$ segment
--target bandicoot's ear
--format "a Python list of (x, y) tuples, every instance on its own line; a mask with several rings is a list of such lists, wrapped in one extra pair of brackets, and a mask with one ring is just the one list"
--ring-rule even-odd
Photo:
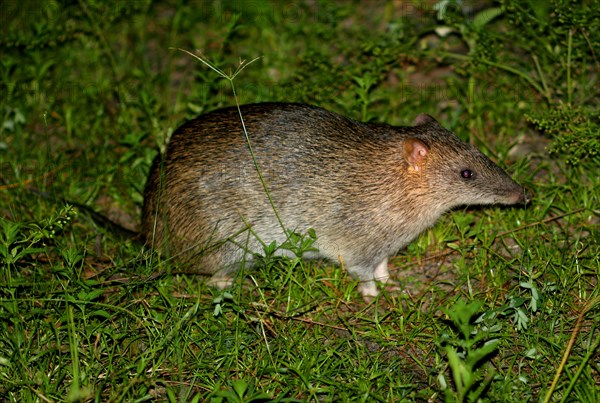
[(429, 151), (429, 147), (424, 143), (420, 140), (415, 138), (409, 138), (404, 141), (403, 145), (404, 151), (404, 158), (408, 163), (410, 168), (411, 168), (415, 171), (420, 171), (423, 165), (427, 158)]
[(420, 114), (415, 118), (414, 123), (414, 125), (418, 126), (420, 125), (424, 125), (430, 123), (440, 124), (433, 117), (427, 114)]

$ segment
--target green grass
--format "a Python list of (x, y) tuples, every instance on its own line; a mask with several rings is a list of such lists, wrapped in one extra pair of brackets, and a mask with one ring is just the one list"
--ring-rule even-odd
[[(477, 10), (463, 10), (452, 2), (444, 12), (410, 2), (335, 3), (211, 2), (28, 2), (3, 4), (0, 71), (0, 263), (0, 400), (5, 401), (474, 401), (558, 401), (595, 402), (600, 400), (599, 197), (598, 58), (600, 54), (597, 2), (506, 2), (480, 2)], [(238, 75), (234, 82), (240, 103), (274, 100), (313, 103), (358, 119), (408, 125), (418, 113), (429, 113), (496, 160), (536, 195), (526, 208), (465, 208), (450, 213), (393, 259), (392, 276), (405, 291), (383, 294), (375, 303), (365, 304), (356, 290), (357, 283), (338, 266), (266, 255), (262, 269), (240, 274), (234, 287), (223, 292), (205, 286), (204, 279), (159, 258), (141, 246), (100, 228), (78, 210), (28, 192), (29, 187), (88, 206), (133, 229), (138, 228), (145, 181), (151, 161), (180, 123), (198, 114), (235, 103), (230, 84), (191, 56), (170, 48), (197, 49), (225, 73), (234, 72), (240, 61), (261, 57)], [(446, 37), (435, 34), (441, 26), (454, 32)]]

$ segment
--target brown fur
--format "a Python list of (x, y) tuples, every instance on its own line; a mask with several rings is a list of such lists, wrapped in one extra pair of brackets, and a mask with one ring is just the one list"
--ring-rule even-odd
[[(405, 246), (449, 209), (466, 204), (512, 204), (526, 202), (525, 190), (474, 147), (462, 141), (427, 115), (419, 116), (414, 127), (394, 127), (386, 125), (360, 123), (316, 107), (298, 104), (263, 103), (242, 106), (242, 112), (252, 147), (272, 198), (286, 228), (302, 234), (312, 227), (316, 232), (318, 252), (309, 257), (321, 257), (336, 261), (341, 257), (349, 273), (363, 281), (361, 291), (366, 298), (377, 294), (374, 279), (388, 280), (387, 258)], [(155, 160), (146, 186), (142, 225), (146, 239), (181, 261), (193, 263), (199, 272), (213, 274), (213, 281), (222, 287), (244, 258), (251, 264), (251, 251), (262, 251), (259, 241), (283, 243), (287, 237), (278, 222), (254, 167), (236, 108), (225, 108), (199, 117), (183, 125), (174, 133), (164, 157), (158, 156)]]

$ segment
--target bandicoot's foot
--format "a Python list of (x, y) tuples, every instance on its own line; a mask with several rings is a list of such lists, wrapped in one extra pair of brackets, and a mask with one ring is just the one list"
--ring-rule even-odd
[(208, 286), (219, 288), (217, 289), (222, 289), (230, 287), (233, 285), (233, 278), (224, 276), (212, 276), (207, 283)]
[[(380, 293), (379, 289), (375, 281), (367, 281), (359, 284), (358, 289), (366, 303), (372, 303)], [(385, 290), (388, 294), (398, 294), (403, 291), (404, 291), (397, 281), (392, 280), (388, 279), (387, 281), (381, 283), (381, 288)]]

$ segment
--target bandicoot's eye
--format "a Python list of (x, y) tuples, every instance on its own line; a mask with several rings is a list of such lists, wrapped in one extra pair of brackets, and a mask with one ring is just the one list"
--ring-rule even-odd
[(461, 171), (461, 177), (466, 179), (470, 179), (474, 176), (472, 171), (467, 169)]

